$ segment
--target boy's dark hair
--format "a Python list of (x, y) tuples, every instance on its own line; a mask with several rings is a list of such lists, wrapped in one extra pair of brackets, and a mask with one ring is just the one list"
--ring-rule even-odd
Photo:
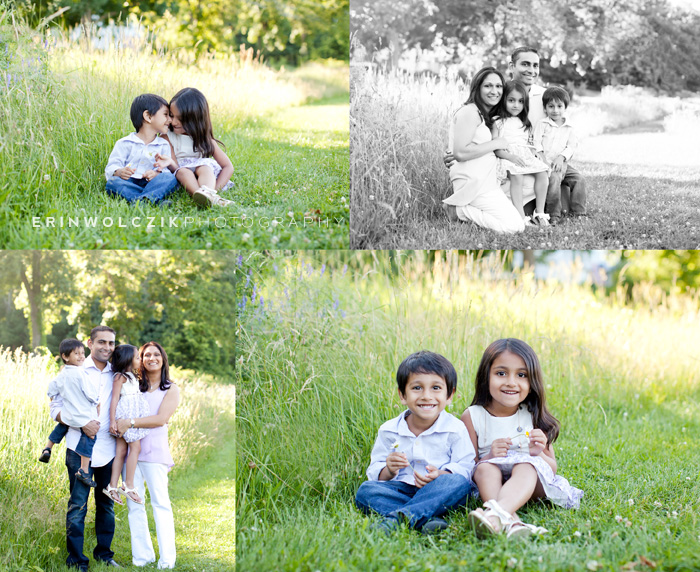
[(564, 87), (555, 85), (547, 88), (543, 94), (542, 99), (544, 108), (549, 102), (556, 101), (561, 101), (567, 109), (571, 100), (570, 96), (568, 92)]
[(116, 336), (116, 331), (111, 328), (107, 326), (97, 326), (92, 329), (90, 333), (90, 341), (94, 341), (97, 336), (98, 332), (103, 332), (105, 331), (110, 332)]
[(143, 94), (138, 96), (133, 100), (130, 111), (130, 117), (136, 131), (139, 131), (143, 124), (143, 115), (144, 111), (148, 111), (150, 115), (154, 115), (164, 106), (168, 107), (168, 103), (163, 97), (153, 94)]
[(74, 338), (69, 338), (61, 341), (59, 345), (59, 354), (63, 362), (67, 364), (67, 360), (62, 356), (69, 354), (76, 349), (82, 347), (84, 350), (85, 348), (84, 344), (78, 340)]
[(520, 46), (513, 51), (511, 55), (511, 61), (513, 64), (517, 63), (518, 56), (522, 53), (535, 53), (539, 58), (539, 54), (536, 49), (529, 46)]
[(398, 388), (401, 394), (405, 396), (405, 389), (411, 374), (434, 374), (444, 379), (446, 383), (447, 387), (448, 398), (454, 394), (457, 384), (457, 374), (455, 369), (451, 362), (441, 355), (430, 351), (423, 350), (410, 355), (402, 361), (397, 371), (396, 378)]

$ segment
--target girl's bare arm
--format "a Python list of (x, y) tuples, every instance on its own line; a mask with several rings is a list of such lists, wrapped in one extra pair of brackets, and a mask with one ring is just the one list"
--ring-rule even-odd
[(219, 190), (225, 186), (229, 181), (234, 171), (232, 163), (226, 154), (218, 145), (215, 141), (212, 141), (215, 150), (213, 156), (214, 160), (220, 165), (222, 169), (217, 178), (216, 183), (216, 189)]

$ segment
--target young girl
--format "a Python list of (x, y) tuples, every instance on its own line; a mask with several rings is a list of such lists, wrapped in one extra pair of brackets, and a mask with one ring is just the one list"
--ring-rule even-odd
[(525, 216), (523, 208), (523, 174), (533, 174), (535, 178), (534, 188), (536, 199), (536, 206), (532, 218), (533, 222), (540, 226), (548, 226), (548, 216), (544, 212), (548, 183), (548, 166), (534, 155), (534, 146), (529, 144), (532, 125), (528, 119), (529, 105), (529, 97), (524, 85), (518, 81), (507, 81), (504, 88), (504, 94), (497, 112), (498, 118), (494, 121), (492, 132), (493, 138), (504, 137), (509, 143), (508, 149), (494, 151), (499, 158), (499, 176), (501, 180), (509, 179), (511, 199), (522, 218), (528, 223), (529, 219)]
[[(117, 438), (116, 454), (113, 462), (111, 480), (107, 488), (102, 491), (119, 504), (123, 504), (118, 493), (124, 494), (136, 503), (144, 504), (134, 487), (134, 477), (140, 450), (140, 440), (148, 434), (149, 429), (133, 427), (133, 419), (150, 415), (150, 409), (143, 394), (139, 388), (139, 383), (134, 373), (140, 369), (141, 359), (137, 348), (128, 344), (121, 344), (115, 348), (111, 359), (112, 369), (114, 373), (112, 395), (110, 407), (110, 432), (118, 434), (117, 421), (121, 419), (132, 419), (132, 427), (126, 430), (122, 437)], [(128, 446), (128, 457), (126, 461), (126, 476), (121, 488), (117, 486), (127, 452)]]
[(485, 350), (476, 375), (476, 391), (471, 405), (461, 417), (467, 428), (477, 455), (477, 463), (472, 478), (478, 488), (486, 510), (480, 508), (469, 513), (469, 518), (479, 535), (496, 534), (504, 531), (511, 537), (547, 532), (544, 528), (523, 524), (515, 512), (529, 500), (545, 498), (565, 508), (578, 507), (584, 492), (571, 486), (565, 478), (556, 475), (557, 465), (552, 445), (559, 433), (559, 422), (547, 410), (544, 391), (543, 377), (537, 356), (525, 342), (517, 339), (502, 339), (494, 342)]
[(233, 170), (232, 163), (219, 146), (220, 142), (214, 138), (207, 100), (201, 92), (194, 88), (183, 88), (170, 101), (170, 114), (171, 120), (170, 131), (167, 136), (172, 146), (173, 156), (179, 165), (175, 172), (177, 180), (182, 184), (198, 205), (203, 206), (217, 205), (223, 207), (229, 206), (232, 202), (219, 196), (217, 191), (230, 189), (234, 185), (230, 180)]

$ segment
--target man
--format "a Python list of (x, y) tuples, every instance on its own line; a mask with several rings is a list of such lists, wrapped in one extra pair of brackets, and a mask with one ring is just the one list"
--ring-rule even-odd
[[(91, 421), (81, 429), (89, 436), (96, 436), (91, 463), (91, 473), (96, 483), (95, 502), (95, 528), (97, 544), (93, 552), (94, 559), (115, 567), (121, 567), (113, 558), (114, 553), (111, 549), (111, 543), (114, 535), (115, 525), (113, 501), (101, 491), (109, 484), (116, 445), (115, 439), (109, 432), (109, 413), (112, 391), (112, 370), (109, 361), (115, 348), (115, 331), (107, 326), (99, 326), (92, 329), (87, 345), (91, 352), (82, 365), (90, 383), (94, 385), (95, 391), (99, 396), (99, 419)], [(87, 572), (89, 559), (83, 554), (85, 520), (88, 500), (91, 488), (77, 479), (75, 475), (80, 466), (80, 457), (75, 451), (80, 435), (80, 429), (71, 427), (66, 436), (66, 463), (70, 486), (66, 523), (66, 538), (68, 554), (66, 565)], [(51, 415), (56, 421), (60, 421), (60, 410), (63, 404), (60, 396), (51, 401)]]

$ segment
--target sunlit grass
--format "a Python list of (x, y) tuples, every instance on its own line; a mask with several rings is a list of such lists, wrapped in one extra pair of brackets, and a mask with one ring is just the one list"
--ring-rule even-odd
[[(360, 253), (311, 253), (273, 260), (278, 270), (256, 286), (256, 299), (248, 298), (241, 314), (241, 364), (238, 385), (238, 448), (239, 565), (250, 569), (391, 570), (508, 569), (507, 560), (516, 558), (523, 570), (585, 570), (594, 559), (605, 567), (618, 568), (642, 555), (673, 569), (700, 548), (696, 473), (697, 423), (700, 370), (694, 347), (698, 334), (698, 297), (666, 296), (651, 285), (638, 285), (629, 295), (621, 289), (609, 296), (589, 285), (536, 280), (530, 272), (507, 272), (495, 260), (475, 261), (453, 253), (433, 263), (427, 253), (419, 253), (411, 260), (377, 251), (371, 259)], [(352, 499), (364, 476), (378, 426), (402, 410), (395, 389), (395, 369), (403, 358), (416, 350), (429, 349), (443, 354), (455, 364), (460, 379), (451, 412), (458, 414), (471, 402), (476, 367), (487, 344), (500, 337), (519, 337), (535, 348), (544, 369), (548, 405), (563, 426), (556, 448), (560, 473), (587, 493), (578, 512), (533, 505), (522, 516), (551, 530), (542, 540), (517, 544), (501, 539), (479, 542), (470, 530), (464, 512), (455, 514), (450, 531), (432, 540), (407, 531), (385, 539), (368, 528), (373, 523), (352, 508)], [(615, 521), (616, 514), (630, 520), (631, 528)], [(672, 467), (668, 455), (681, 463)]]

